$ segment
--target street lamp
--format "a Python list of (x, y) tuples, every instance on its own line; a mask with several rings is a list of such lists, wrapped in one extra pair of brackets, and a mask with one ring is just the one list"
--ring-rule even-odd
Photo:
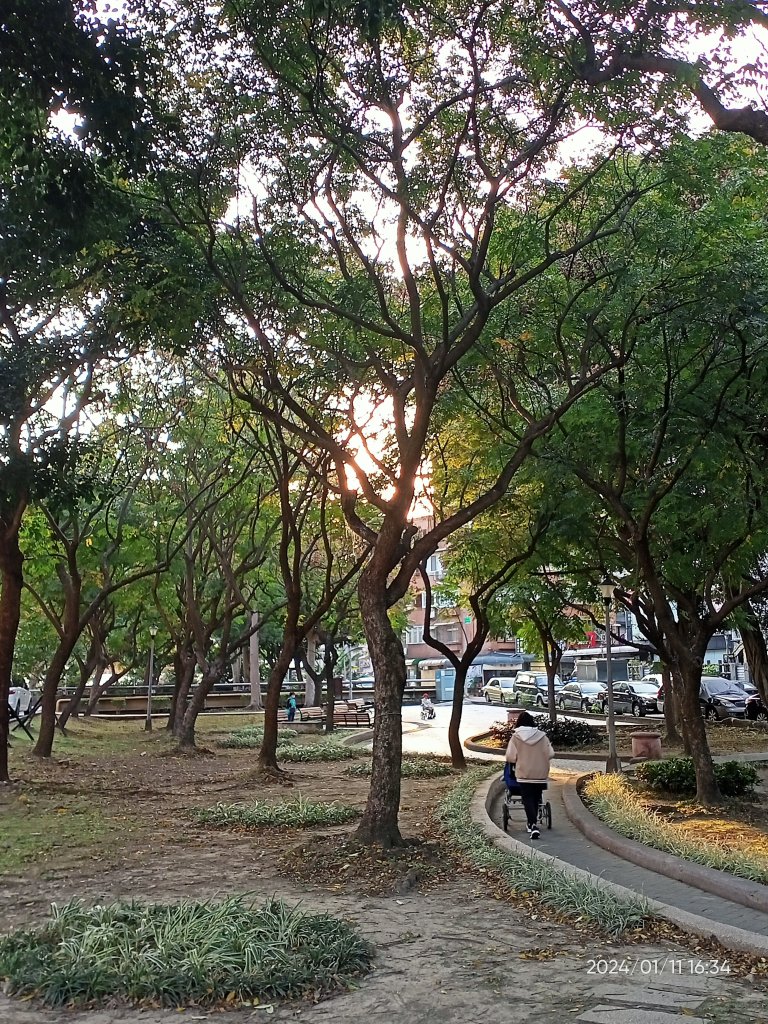
[(606, 766), (606, 773), (619, 773), (621, 769), (619, 760), (617, 756), (615, 718), (614, 708), (611, 651), (610, 616), (611, 606), (615, 592), (615, 586), (607, 576), (600, 585), (600, 589), (605, 611), (606, 678), (607, 699), (607, 726), (609, 751)]
[(145, 725), (144, 730), (148, 732), (152, 732), (152, 702), (153, 688), (154, 666), (154, 646), (155, 640), (158, 630), (157, 626), (152, 625), (149, 629), (151, 639), (150, 646), (149, 662), (148, 683), (147, 704)]

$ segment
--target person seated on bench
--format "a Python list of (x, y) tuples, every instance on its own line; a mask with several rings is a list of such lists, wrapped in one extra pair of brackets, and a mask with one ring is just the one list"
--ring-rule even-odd
[(522, 803), (526, 813), (528, 834), (532, 840), (539, 838), (538, 813), (541, 797), (549, 776), (550, 764), (555, 755), (552, 745), (545, 733), (536, 727), (534, 718), (527, 711), (522, 711), (518, 716), (515, 729), (509, 741), (506, 753), (506, 761), (515, 766), (515, 775)]

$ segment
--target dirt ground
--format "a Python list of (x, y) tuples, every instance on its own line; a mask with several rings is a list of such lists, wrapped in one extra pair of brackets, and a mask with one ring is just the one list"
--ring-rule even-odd
[[(430, 813), (453, 779), (404, 780), (401, 823), (405, 834), (429, 839), (429, 871), (413, 873), (408, 862), (395, 863), (381, 892), (371, 892), (364, 871), (349, 869), (323, 854), (337, 842), (341, 849), (352, 827), (320, 830), (315, 880), (298, 880), (290, 871), (291, 852), (301, 850), (312, 836), (298, 830), (222, 831), (197, 826), (187, 815), (190, 808), (251, 799), (281, 800), (287, 791), (363, 807), (369, 781), (345, 776), (345, 763), (291, 765), (286, 783), (267, 786), (253, 777), (254, 751), (224, 750), (194, 758), (169, 756), (166, 738), (115, 730), (114, 743), (102, 743), (104, 726), (78, 726), (65, 752), (49, 764), (34, 761), (15, 743), (11, 767), (18, 782), (0, 795), (0, 835), (13, 835), (25, 854), (0, 873), (0, 927), (2, 931), (43, 921), (51, 904), (78, 898), (90, 903), (124, 899), (163, 901), (250, 892), (257, 898), (276, 895), (306, 908), (334, 913), (350, 920), (376, 947), (376, 969), (353, 990), (317, 1005), (306, 1003), (225, 1011), (227, 1021), (300, 1020), (349, 1024), (379, 1020), (401, 1024), (477, 1024), (481, 1022), (564, 1021), (608, 1000), (625, 1007), (640, 983), (630, 977), (596, 977), (593, 963), (600, 958), (659, 964), (668, 962), (669, 950), (657, 945), (615, 944), (586, 930), (546, 919), (528, 906), (492, 899), (484, 875), (459, 869), (430, 822)], [(679, 989), (708, 1021), (768, 1022), (766, 991), (758, 982), (711, 973), (685, 973), (656, 979), (656, 988)], [(118, 1009), (50, 1011), (0, 995), (1, 1024), (149, 1024), (179, 1019), (179, 1011)], [(220, 1012), (188, 1008), (186, 1020), (222, 1020)], [(695, 956), (690, 949), (676, 951), (686, 964)], [(213, 728), (202, 740), (212, 747), (217, 736)]]

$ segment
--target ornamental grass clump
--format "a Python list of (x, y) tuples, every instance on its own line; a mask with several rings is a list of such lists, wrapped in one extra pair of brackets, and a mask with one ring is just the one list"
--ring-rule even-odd
[(491, 768), (483, 767), (467, 773), (438, 807), (437, 816), (444, 826), (455, 847), (475, 866), (496, 877), (500, 884), (522, 894), (531, 894), (540, 902), (561, 913), (590, 920), (607, 933), (616, 935), (642, 924), (651, 914), (647, 901), (642, 898), (621, 897), (614, 891), (556, 868), (548, 858), (527, 854), (517, 854), (500, 849), (479, 831), (470, 814), (470, 807), (475, 789), (489, 774), (498, 772), (498, 767)]
[[(222, 738), (218, 743), (218, 747), (236, 749), (257, 749), (262, 746), (264, 731), (262, 726), (254, 726), (250, 725), (236, 730)], [(288, 744), (298, 737), (298, 732), (294, 729), (287, 728), (278, 730), (277, 743), (279, 748)]]
[[(425, 779), (448, 776), (454, 773), (452, 766), (446, 762), (428, 758), (403, 758), (401, 765), (401, 773), (403, 778), (420, 778)], [(372, 774), (372, 765), (370, 761), (347, 767), (345, 774), (354, 777), (366, 777)]]
[(352, 746), (346, 745), (329, 738), (313, 744), (307, 744), (289, 743), (278, 748), (278, 760), (285, 762), (327, 762), (341, 760), (354, 759), (361, 756), (361, 751)]
[(90, 908), (74, 903), (52, 909), (52, 920), (40, 929), (18, 931), (0, 939), (0, 974), (6, 994), (41, 1000), (47, 1006), (139, 1005), (176, 1007), (253, 1005), (276, 1000), (319, 996), (342, 990), (371, 969), (373, 948), (342, 921), (326, 914), (308, 914), (274, 899), (259, 907), (243, 896), (216, 902), (184, 902), (173, 905), (142, 905), (130, 902)]
[(342, 825), (362, 815), (359, 809), (338, 803), (308, 800), (299, 795), (289, 800), (272, 804), (256, 801), (246, 805), (219, 803), (211, 808), (195, 810), (191, 812), (193, 818), (201, 824), (222, 828), (261, 828), (265, 827), (282, 828), (300, 828)]
[(583, 792), (592, 811), (607, 825), (620, 834), (650, 847), (708, 867), (728, 872), (736, 876), (768, 884), (768, 858), (759, 854), (730, 849), (708, 839), (694, 837), (680, 826), (643, 807), (636, 794), (625, 779), (616, 775), (597, 775), (588, 780)]

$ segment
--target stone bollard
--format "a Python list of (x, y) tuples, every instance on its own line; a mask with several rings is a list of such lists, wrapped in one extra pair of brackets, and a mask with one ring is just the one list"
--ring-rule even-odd
[(654, 731), (637, 731), (631, 733), (630, 736), (632, 743), (632, 759), (662, 760), (661, 733)]

